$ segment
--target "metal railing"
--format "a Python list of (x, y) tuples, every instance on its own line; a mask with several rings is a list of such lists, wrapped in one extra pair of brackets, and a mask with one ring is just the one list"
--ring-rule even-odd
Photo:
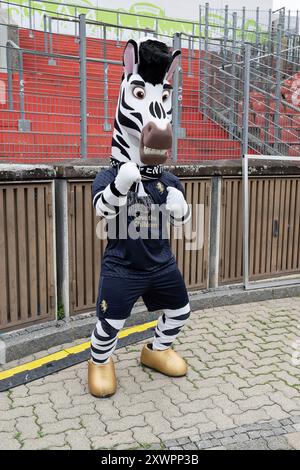
[[(283, 41), (283, 24), (281, 20), (269, 43), (271, 52), (262, 44), (251, 44), (240, 41), (237, 34), (238, 14), (233, 12), (233, 34), (222, 38), (209, 36), (208, 3), (204, 21), (205, 29), (199, 36), (176, 33), (173, 38), (168, 38), (176, 49), (182, 48), (181, 65), (174, 77), (173, 116), (174, 136), (172, 154), (173, 161), (201, 160), (208, 158), (239, 158), (242, 152), (248, 149), (258, 153), (279, 155), (282, 150), (286, 154), (299, 151), (297, 145), (299, 108), (280, 95), (285, 81), (299, 70), (300, 45), (291, 47)], [(83, 14), (78, 18), (68, 16), (58, 17), (44, 16), (45, 31), (20, 29), (20, 38), (23, 48), (16, 45), (20, 59), (18, 63), (19, 81), (13, 80), (14, 69), (10, 61), (12, 45), (7, 43), (8, 65), (7, 85), (9, 100), (8, 109), (2, 108), (2, 123), (7, 132), (2, 131), (0, 156), (5, 157), (44, 158), (100, 157), (109, 156), (111, 132), (122, 71), (120, 40), (116, 38), (112, 40), (107, 37), (110, 24), (88, 20)], [(50, 19), (58, 23), (72, 22), (77, 27), (77, 36), (53, 33)], [(87, 27), (91, 24), (99, 29), (99, 38), (88, 37)], [(13, 121), (15, 114), (19, 114), (18, 130), (24, 132), (16, 134)], [(250, 62), (248, 79), (246, 51), (250, 47)], [(249, 86), (249, 103), (245, 98), (245, 89)], [(139, 34), (149, 31), (144, 29), (133, 30)], [(265, 106), (259, 113), (257, 106), (262, 108), (262, 98)], [(15, 155), (16, 139), (20, 143)], [(159, 36), (163, 41), (167, 40), (165, 35)], [(14, 111), (14, 116), (9, 115), (8, 110)], [(27, 151), (23, 151), (21, 144), (26, 146)], [(17, 87), (19, 98), (15, 99)], [(26, 85), (26, 94), (24, 90), (24, 80)]]

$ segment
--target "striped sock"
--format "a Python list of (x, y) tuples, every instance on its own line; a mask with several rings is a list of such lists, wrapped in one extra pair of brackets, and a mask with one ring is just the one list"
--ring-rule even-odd
[(159, 318), (158, 323), (155, 330), (155, 337), (152, 346), (153, 350), (163, 350), (168, 349), (176, 338), (180, 331), (187, 321), (190, 315), (190, 306), (188, 303), (185, 307), (175, 310), (165, 309), (163, 315)]
[(117, 345), (117, 336), (118, 332), (122, 329), (126, 320), (100, 319), (97, 323), (91, 337), (91, 355), (92, 361), (96, 364), (107, 364), (111, 355), (114, 351)]

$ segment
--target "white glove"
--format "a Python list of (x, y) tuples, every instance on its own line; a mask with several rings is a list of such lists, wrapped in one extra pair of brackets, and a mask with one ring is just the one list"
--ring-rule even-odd
[(127, 162), (121, 166), (115, 179), (115, 185), (117, 189), (122, 195), (126, 195), (133, 183), (141, 182), (141, 176), (139, 170), (137, 166), (134, 162)]
[(172, 213), (173, 217), (177, 218), (181, 218), (185, 216), (187, 214), (188, 210), (188, 205), (186, 201), (185, 200), (183, 193), (179, 190), (173, 187), (168, 186), (170, 187), (167, 187), (167, 192), (168, 192), (166, 204), (166, 209)]

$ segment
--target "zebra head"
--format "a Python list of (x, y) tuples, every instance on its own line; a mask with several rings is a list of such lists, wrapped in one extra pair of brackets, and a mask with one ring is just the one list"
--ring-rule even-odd
[(172, 88), (171, 81), (179, 59), (180, 51), (176, 50), (171, 55), (167, 45), (153, 38), (144, 38), (137, 42), (131, 39), (127, 43), (123, 54), (124, 73), (122, 79), (116, 113), (112, 143), (112, 157), (117, 160), (123, 162), (131, 160), (140, 165), (157, 165), (165, 162), (168, 157), (172, 144), (172, 131), (171, 127), (172, 113)]

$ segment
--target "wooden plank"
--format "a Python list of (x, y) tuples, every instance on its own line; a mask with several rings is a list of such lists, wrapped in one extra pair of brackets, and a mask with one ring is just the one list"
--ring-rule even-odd
[(84, 188), (85, 195), (84, 196), (84, 208), (85, 220), (84, 227), (85, 235), (84, 233), (85, 249), (85, 280), (86, 302), (86, 307), (92, 308), (93, 306), (93, 254), (94, 238), (95, 234), (93, 224), (93, 211), (91, 191), (91, 185), (85, 183)]
[[(273, 223), (274, 225), (274, 221), (278, 221), (278, 226), (280, 231), (279, 215), (280, 217), (280, 202), (281, 184), (279, 179), (275, 179), (274, 189), (273, 210)], [(270, 274), (275, 274), (277, 271), (277, 267), (278, 245), (278, 238), (273, 235), (272, 238), (272, 244), (271, 265)], [(272, 232), (273, 230), (273, 225), (272, 227)]]
[(268, 246), (267, 240), (268, 218), (268, 214), (269, 206), (268, 208), (269, 198), (269, 191), (270, 183), (269, 179), (262, 180), (262, 198), (261, 221), (261, 243), (260, 241), (261, 249), (259, 264), (259, 268), (258, 269), (260, 274), (266, 274), (266, 264), (267, 244)]
[[(183, 251), (184, 259), (183, 269), (184, 277), (187, 287), (191, 286), (190, 270), (191, 254), (191, 250), (186, 250), (186, 239), (184, 239)], [(186, 185), (185, 196), (188, 203), (192, 203), (193, 192), (193, 188), (194, 184), (192, 181), (188, 181)], [(184, 226), (182, 226), (182, 234), (184, 234)]]
[(15, 186), (8, 186), (6, 191), (7, 195), (6, 201), (7, 227), (7, 248), (8, 270), (8, 277), (9, 281), (8, 285), (9, 291), (9, 303), (10, 307), (9, 312), (9, 327), (18, 324), (19, 301), (18, 280), (18, 258), (16, 238), (17, 237), (16, 228), (15, 196)]
[(83, 214), (82, 191), (82, 185), (78, 183), (74, 185), (75, 203), (75, 253), (76, 275), (76, 308), (83, 309), (84, 307), (84, 263), (83, 240)]
[(236, 223), (238, 215), (238, 190), (239, 180), (234, 180), (232, 186), (232, 191), (231, 218), (236, 222), (231, 226), (230, 249), (230, 268), (229, 266), (230, 279), (236, 279), (237, 275), (236, 271), (237, 257), (237, 223)]
[(35, 190), (35, 186), (29, 186), (27, 192), (28, 221), (28, 247), (29, 269), (29, 316), (33, 320), (38, 318), (39, 302), (38, 278), (37, 239), (37, 226), (36, 213)]
[[(53, 190), (52, 183), (45, 185), (45, 193), (47, 205), (46, 216), (46, 240), (47, 262), (47, 274), (48, 272), (47, 281), (48, 312), (45, 313), (48, 318), (54, 318), (55, 314), (54, 289), (55, 278), (54, 267), (54, 251), (53, 228), (53, 215), (54, 213), (52, 192)], [(53, 295), (53, 301), (50, 300)]]
[[(293, 259), (294, 255), (297, 254), (297, 249), (299, 247), (295, 247), (295, 243), (294, 237), (295, 229), (295, 208), (297, 200), (296, 199), (296, 193), (297, 179), (294, 178), (290, 180), (290, 206), (288, 224), (288, 230), (287, 253), (287, 271), (292, 272), (293, 268)], [(296, 254), (295, 252), (295, 248), (296, 248)], [(299, 206), (299, 201), (298, 204)]]
[(283, 225), (282, 249), (281, 269), (284, 274), (288, 271), (287, 262), (287, 256), (288, 258), (287, 252), (289, 241), (289, 225), (290, 213), (291, 199), (290, 201), (291, 195), (291, 180), (288, 178), (286, 178), (285, 183), (285, 198), (284, 202)]
[(238, 193), (237, 197), (238, 203), (237, 214), (236, 218), (237, 222), (237, 232), (236, 253), (236, 281), (240, 281), (243, 277), (243, 224), (242, 191), (242, 181), (237, 181)]
[(266, 240), (267, 238), (266, 251), (266, 267), (265, 272), (267, 274), (271, 272), (272, 260), (272, 253), (273, 231), (273, 224), (274, 204), (274, 200), (275, 182), (274, 178), (269, 180), (268, 191), (267, 207), (268, 207), (267, 225)]
[(46, 204), (45, 189), (44, 185), (38, 185), (36, 190), (37, 198), (35, 202), (37, 206), (37, 225), (38, 231), (37, 235), (38, 257), (38, 278), (39, 300), (40, 300), (39, 307), (39, 316), (44, 316), (48, 311), (48, 303), (47, 280), (48, 274), (47, 269), (47, 265), (46, 236)]
[(225, 220), (224, 219), (225, 226), (225, 230), (224, 261), (224, 281), (230, 281), (230, 262), (231, 258), (230, 247), (231, 232), (232, 226), (231, 228), (232, 206), (232, 187), (234, 183), (234, 180), (228, 180), (227, 183), (226, 199), (226, 203)]
[(27, 190), (23, 185), (19, 185), (17, 189), (17, 211), (16, 213), (17, 217), (18, 231), (17, 235), (18, 253), (18, 266), (19, 286), (20, 302), (19, 309), (20, 321), (26, 321), (28, 317), (28, 312), (29, 308), (28, 301), (28, 282), (27, 267), (28, 259), (27, 252), (28, 248), (27, 239), (27, 214), (25, 202), (25, 198), (27, 197)]
[(254, 269), (255, 247), (255, 243), (256, 221), (256, 210), (257, 188), (257, 180), (252, 179), (250, 182), (250, 198), (249, 196), (250, 204), (250, 208), (249, 213), (250, 217), (249, 224), (250, 228), (249, 233), (249, 277), (252, 278), (254, 273)]
[(253, 263), (253, 276), (260, 274), (260, 269), (261, 249), (262, 251), (261, 242), (261, 232), (263, 221), (262, 207), (263, 187), (263, 180), (259, 179), (257, 182), (257, 191), (255, 203), (256, 208), (255, 211), (256, 215), (255, 228), (255, 238), (254, 242)]
[[(194, 232), (195, 230), (196, 215), (197, 211), (197, 206), (199, 203), (199, 190), (201, 183), (200, 181), (196, 181), (193, 183), (193, 187), (192, 202), (191, 210), (192, 214), (191, 227), (192, 227), (191, 231)], [(197, 287), (197, 263), (199, 255), (198, 250), (194, 251), (193, 250), (191, 254), (190, 271), (190, 283), (191, 287)]]
[(6, 327), (8, 320), (7, 316), (9, 307), (8, 303), (7, 292), (7, 274), (7, 256), (6, 233), (6, 229), (5, 206), (5, 198), (4, 194), (6, 191), (6, 189), (0, 187), (0, 259), (2, 260), (0, 264), (0, 293), (1, 291), (0, 300), (0, 330)]

